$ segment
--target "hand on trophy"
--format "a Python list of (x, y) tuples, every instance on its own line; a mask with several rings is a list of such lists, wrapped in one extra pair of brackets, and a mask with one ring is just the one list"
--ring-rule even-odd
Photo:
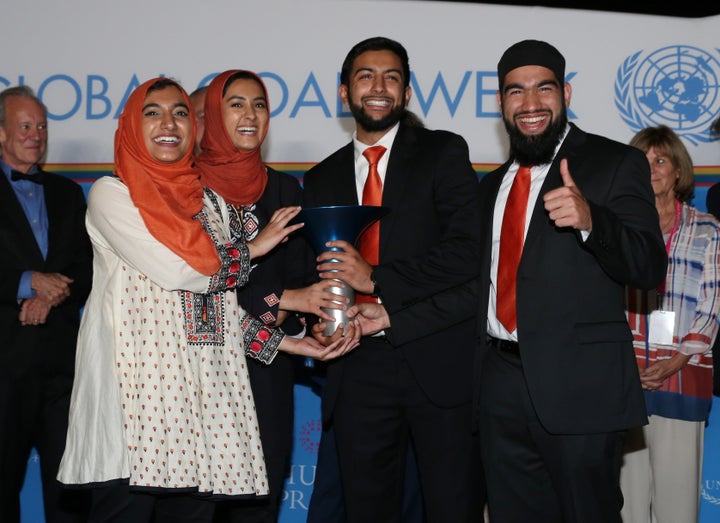
[(303, 227), (304, 223), (298, 223), (291, 225), (287, 224), (300, 212), (301, 207), (297, 206), (281, 208), (274, 212), (269, 222), (258, 234), (253, 240), (247, 243), (249, 250), (251, 259), (265, 255), (278, 245), (283, 242), (287, 241), (289, 234)]
[[(360, 326), (354, 322), (349, 322), (346, 328), (342, 323), (332, 336), (323, 336), (322, 331), (325, 327), (324, 323), (319, 323), (313, 326), (312, 333), (314, 337), (306, 336), (300, 339), (292, 338), (286, 336), (281, 343), (280, 347), (283, 351), (313, 358), (318, 360), (325, 361), (333, 359), (343, 355), (356, 348), (359, 344), (362, 333)], [(318, 325), (324, 326), (318, 330)], [(284, 345), (287, 341), (288, 347)]]
[[(354, 321), (347, 321), (347, 329), (344, 323), (339, 323), (335, 329), (335, 321), (326, 322), (321, 321), (311, 326), (311, 335), (323, 346), (328, 346), (338, 341), (347, 337), (353, 338), (359, 340), (363, 334), (362, 329), (359, 323)], [(332, 335), (327, 333), (332, 331)]]
[(347, 317), (355, 322), (359, 324), (363, 335), (372, 335), (391, 327), (389, 316), (384, 306), (378, 303), (370, 303), (364, 302), (353, 305), (347, 312)]
[[(322, 281), (332, 283), (332, 292), (347, 298), (339, 302), (345, 305), (343, 309), (355, 304), (355, 289), (368, 293), (372, 292), (373, 285), (370, 277), (372, 268), (360, 255), (353, 245), (364, 229), (388, 213), (389, 209), (385, 207), (357, 205), (303, 208), (296, 219), (305, 223), (302, 233), (306, 236), (318, 258), (318, 268)], [(333, 321), (328, 321), (327, 316), (321, 316), (321, 324), (325, 330), (317, 339), (325, 340), (331, 338), (341, 324), (349, 324), (345, 314), (345, 310), (325, 307), (323, 312), (331, 316)], [(334, 248), (339, 250), (327, 251)]]
[(327, 248), (342, 249), (338, 251), (325, 251), (317, 257), (318, 264), (317, 269), (320, 273), (320, 278), (331, 279), (339, 279), (351, 286), (355, 291), (370, 295), (373, 290), (373, 284), (371, 279), (372, 267), (363, 258), (358, 251), (351, 243), (341, 240), (336, 240), (325, 243)]
[(345, 310), (349, 301), (347, 297), (331, 291), (332, 287), (344, 288), (346, 286), (342, 282), (338, 281), (330, 282), (323, 280), (304, 288), (298, 289), (286, 289), (281, 296), (280, 305), (280, 310), (289, 310), (315, 314), (321, 319), (330, 322), (334, 321), (334, 317), (323, 309), (341, 310)]

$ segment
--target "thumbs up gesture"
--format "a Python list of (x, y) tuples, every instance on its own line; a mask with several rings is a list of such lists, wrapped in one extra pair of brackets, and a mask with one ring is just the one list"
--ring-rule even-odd
[(592, 229), (592, 220), (589, 205), (575, 184), (568, 167), (567, 159), (563, 158), (560, 163), (560, 171), (563, 182), (563, 186), (548, 192), (544, 196), (544, 207), (557, 227), (569, 227), (590, 233)]

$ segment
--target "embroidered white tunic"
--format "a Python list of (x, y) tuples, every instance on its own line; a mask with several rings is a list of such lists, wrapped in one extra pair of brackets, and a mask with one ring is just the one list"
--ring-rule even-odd
[(207, 192), (203, 212), (198, 216), (215, 240), (223, 261), (223, 270), (211, 277), (198, 273), (149, 234), (123, 183), (114, 177), (103, 177), (92, 185), (88, 200), (87, 228), (94, 248), (93, 286), (81, 320), (66, 448), (57, 477), (62, 483), (90, 485), (120, 479), (129, 479), (130, 487), (184, 489), (220, 495), (263, 495), (269, 492), (253, 397), (246, 368), (245, 351), (266, 362), (272, 361), (282, 335), (261, 326), (239, 307), (234, 290), (214, 292), (229, 280), (228, 268), (241, 262), (240, 284), (250, 268), (246, 249), (226, 248), (226, 204)]

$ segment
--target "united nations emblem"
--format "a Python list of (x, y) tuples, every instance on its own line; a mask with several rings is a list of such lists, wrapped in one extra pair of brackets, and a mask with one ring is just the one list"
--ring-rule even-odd
[(646, 56), (640, 51), (626, 58), (618, 69), (615, 85), (615, 103), (621, 117), (635, 133), (649, 126), (665, 125), (671, 128), (680, 136), (694, 145), (710, 142), (718, 138), (711, 133), (711, 125), (720, 112), (720, 48), (710, 53), (696, 47), (684, 45), (674, 45), (659, 49)]
[(709, 491), (702, 487), (701, 491), (701, 495), (702, 499), (706, 501), (715, 505), (720, 505), (720, 498), (717, 497), (712, 495)]

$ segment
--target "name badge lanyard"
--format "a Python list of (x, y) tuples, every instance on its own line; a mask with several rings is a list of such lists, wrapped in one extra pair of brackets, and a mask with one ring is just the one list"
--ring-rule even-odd
[[(673, 227), (668, 236), (665, 247), (666, 247), (666, 253), (669, 260), (671, 252), (673, 240), (678, 231), (682, 212), (682, 204), (676, 200), (675, 203), (675, 218)], [(664, 279), (663, 281), (656, 291), (656, 310), (660, 313), (662, 313), (664, 308), (665, 302), (666, 282)], [(647, 334), (646, 341), (646, 367), (648, 366), (649, 358), (650, 330), (650, 325), (648, 319), (648, 315), (646, 315), (646, 330)], [(674, 316), (672, 319), (672, 330), (674, 333)]]

